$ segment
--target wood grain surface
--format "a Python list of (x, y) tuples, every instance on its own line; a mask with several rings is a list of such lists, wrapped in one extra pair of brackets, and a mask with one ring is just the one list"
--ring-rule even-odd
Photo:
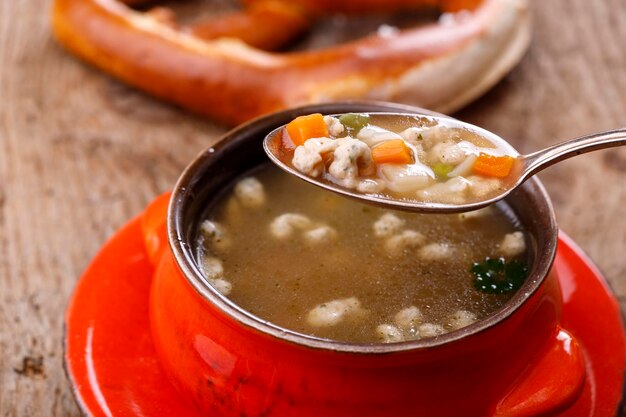
[[(154, 100), (124, 86), (69, 56), (50, 39), (47, 3), (32, 1), (0, 1), (0, 416), (79, 416), (62, 368), (63, 313), (76, 281), (103, 242), (158, 194), (171, 188), (182, 169), (197, 153), (215, 141), (226, 128)], [(577, 135), (626, 125), (626, 2), (622, 0), (535, 0), (532, 5), (535, 24), (533, 45), (522, 63), (488, 94), (456, 116), (482, 126), (510, 139), (521, 152), (531, 151)], [(586, 250), (605, 274), (625, 306), (626, 302), (626, 184), (626, 148), (598, 152), (559, 164), (540, 175), (554, 200), (560, 226)], [(229, 1), (207, 3), (213, 10), (232, 6)]]

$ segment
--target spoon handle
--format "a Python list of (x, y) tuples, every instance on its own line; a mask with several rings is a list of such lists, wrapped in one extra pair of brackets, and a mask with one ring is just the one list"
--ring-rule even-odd
[(524, 158), (525, 162), (524, 179), (558, 162), (587, 152), (626, 145), (626, 128), (619, 129), (582, 136), (527, 155)]

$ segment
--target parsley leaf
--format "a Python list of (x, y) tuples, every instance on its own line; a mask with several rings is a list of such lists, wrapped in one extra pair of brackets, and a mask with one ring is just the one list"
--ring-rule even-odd
[(470, 270), (475, 276), (473, 284), (477, 290), (485, 293), (496, 294), (505, 294), (516, 290), (520, 288), (528, 275), (528, 268), (525, 263), (515, 260), (507, 262), (504, 258), (493, 258), (487, 257), (482, 263), (474, 262)]

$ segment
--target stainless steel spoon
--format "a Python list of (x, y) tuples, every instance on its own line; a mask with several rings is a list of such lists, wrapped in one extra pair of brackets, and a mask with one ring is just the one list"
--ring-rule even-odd
[(626, 128), (619, 129), (582, 136), (526, 155), (520, 155), (508, 142), (491, 132), (473, 125), (452, 118), (415, 114), (393, 113), (368, 113), (413, 117), (422, 117), (447, 127), (467, 129), (477, 133), (506, 150), (512, 156), (517, 156), (519, 170), (517, 179), (508, 188), (497, 195), (484, 200), (463, 204), (454, 204), (438, 203), (415, 200), (396, 199), (386, 196), (370, 194), (362, 194), (353, 190), (341, 187), (303, 174), (283, 160), (282, 134), (277, 134), (282, 131), (284, 125), (270, 132), (264, 139), (263, 146), (266, 153), (272, 161), (282, 169), (310, 183), (336, 193), (367, 203), (387, 208), (415, 212), (448, 213), (463, 212), (476, 210), (496, 202), (504, 198), (531, 176), (544, 169), (558, 162), (584, 153), (607, 148), (626, 145)]

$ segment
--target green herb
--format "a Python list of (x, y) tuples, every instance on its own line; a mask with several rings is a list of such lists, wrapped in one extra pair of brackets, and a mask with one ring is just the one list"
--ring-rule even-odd
[(476, 289), (484, 293), (497, 294), (505, 294), (516, 290), (520, 288), (528, 275), (528, 268), (526, 264), (517, 260), (507, 261), (501, 257), (495, 259), (488, 257), (482, 262), (474, 262), (470, 270), (475, 276), (473, 284)]
[(449, 164), (441, 163), (436, 163), (432, 168), (438, 180), (443, 181), (447, 180), (448, 178), (448, 174), (453, 170), (453, 166)]
[(340, 116), (339, 120), (347, 129), (353, 131), (355, 134), (370, 123), (370, 116), (367, 114), (347, 113)]

